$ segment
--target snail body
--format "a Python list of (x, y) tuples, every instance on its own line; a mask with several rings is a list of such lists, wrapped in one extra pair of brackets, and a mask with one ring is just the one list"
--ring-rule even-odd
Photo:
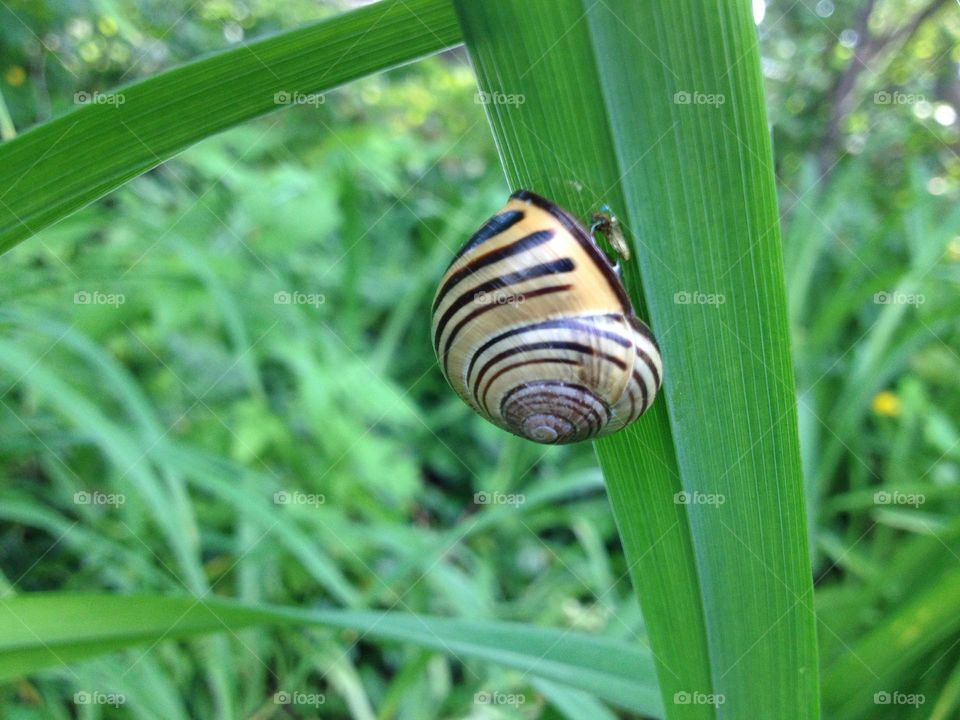
[(511, 196), (506, 206), (475, 233), (454, 258), (440, 282), (433, 304), (432, 336), (440, 367), (456, 393), (479, 414), (507, 431), (539, 443), (564, 445), (613, 433), (636, 420), (651, 404), (662, 382), (662, 362), (657, 344), (650, 329), (637, 317), (617, 272), (587, 230), (569, 213), (539, 195), (521, 189)]

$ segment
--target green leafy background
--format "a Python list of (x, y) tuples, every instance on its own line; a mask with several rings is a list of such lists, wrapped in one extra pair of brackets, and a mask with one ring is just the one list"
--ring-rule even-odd
[[(694, 577), (677, 552), (720, 553), (711, 525), (724, 522), (793, 555), (763, 559), (790, 587), (799, 588), (798, 548), (773, 535), (779, 517), (796, 519), (796, 484), (785, 517), (726, 503), (719, 515), (704, 510), (690, 544), (653, 545), (655, 527), (633, 524), (621, 550), (612, 512), (644, 500), (639, 487), (612, 485), (609, 501), (591, 447), (544, 449), (509, 438), (475, 417), (449, 392), (430, 357), (425, 314), (436, 277), (477, 223), (500, 206), (509, 188), (463, 50), (336, 86), (459, 41), (455, 12), (448, 3), (407, 0), (365, 9), (335, 27), (311, 25), (344, 8), (312, 4), (104, 2), (6, 2), (0, 14), (0, 237), (8, 251), (0, 269), (0, 639), (3, 715), (43, 718), (90, 712), (111, 717), (312, 717), (314, 707), (275, 704), (276, 691), (324, 692), (323, 717), (612, 717), (611, 712), (661, 716), (649, 642), (671, 617), (694, 617)], [(958, 489), (960, 482), (958, 315), (958, 13), (946, 3), (880, 1), (863, 4), (771, 2), (758, 29), (775, 162), (765, 176), (704, 190), (736, 197), (744, 182), (777, 183), (799, 419), (824, 717), (897, 718), (914, 710), (892, 702), (922, 695), (917, 717), (951, 718), (960, 699)], [(679, 144), (697, 125), (672, 104), (679, 125), (632, 169), (634, 144), (608, 147), (633, 174), (622, 201), (638, 260), (626, 267), (628, 283), (661, 335), (677, 382), (686, 374), (685, 344), (710, 349), (719, 316), (695, 307), (676, 331), (659, 319), (683, 316), (671, 293), (699, 290), (698, 256), (673, 292), (654, 251), (680, 256), (690, 218), (673, 218), (645, 188), (697, 186), (693, 166), (718, 143), (737, 149), (730, 135)], [(610, 1), (536, 36), (548, 69), (552, 42), (571, 48), (588, 31), (596, 66), (550, 80), (572, 93), (611, 98), (631, 68), (604, 56), (640, 29), (658, 38), (665, 30)], [(710, 648), (737, 647), (757, 625), (757, 606), (720, 604), (704, 626), (684, 624), (664, 636), (688, 674), (735, 685), (747, 676), (717, 677)], [(654, 455), (669, 459), (685, 405), (718, 388), (672, 387), (638, 431), (598, 448), (606, 470), (631, 469), (620, 450), (642, 440)], [(768, 429), (743, 421), (751, 409), (725, 403), (701, 426), (720, 448), (748, 450)], [(179, 635), (164, 635), (177, 602), (152, 596), (203, 597), (228, 624), (200, 615)], [(689, 594), (640, 597), (651, 620), (645, 625), (628, 576), (667, 574)], [(184, 149), (202, 136), (273, 109), (275, 92), (324, 93), (323, 100), (270, 114)], [(506, 166), (511, 179), (543, 183), (561, 145)], [(558, 97), (498, 108), (500, 151), (511, 158), (508, 130)], [(637, 115), (609, 121), (659, 139), (657, 107), (628, 96)], [(192, 87), (146, 76), (222, 49), (201, 63)], [(76, 107), (75, 93), (106, 93), (126, 85), (131, 98), (121, 106)], [(114, 651), (63, 667), (50, 654), (73, 644)], [(75, 693), (123, 693), (123, 707), (78, 707)], [(750, 573), (714, 583), (727, 594), (756, 589)], [(792, 661), (803, 648), (762, 646), (771, 663)], [(703, 34), (680, 2), (677, 22), (695, 38)], [(674, 82), (651, 61), (644, 84)], [(276, 79), (258, 65), (260, 52), (275, 52)], [(174, 157), (86, 208), (104, 190)], [(313, 304), (277, 304), (284, 292), (302, 292)], [(664, 529), (686, 510), (665, 502)], [(481, 701), (491, 691), (517, 702), (495, 706)], [(744, 9), (720, 19), (747, 30)], [(747, 570), (756, 563), (746, 550), (730, 562)], [(694, 718), (714, 707), (671, 707)], [(604, 195), (605, 159), (592, 166)], [(111, 132), (118, 114), (136, 133)], [(30, 593), (60, 591), (50, 606)], [(579, 645), (590, 634), (615, 645)], [(664, 469), (663, 494), (679, 481)], [(734, 295), (722, 311), (743, 311)], [(740, 58), (748, 43), (723, 50)], [(370, 610), (391, 611), (379, 625)]]

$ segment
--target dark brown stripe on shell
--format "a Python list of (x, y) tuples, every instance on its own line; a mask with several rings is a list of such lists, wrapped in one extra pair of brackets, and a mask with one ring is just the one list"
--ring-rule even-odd
[(661, 378), (656, 366), (651, 357), (645, 351), (638, 347), (636, 347), (636, 352), (638, 356), (648, 368), (653, 376), (655, 383), (654, 392), (661, 386)]
[(479, 316), (485, 313), (508, 305), (510, 300), (515, 300), (520, 296), (525, 301), (530, 298), (553, 294), (570, 290), (573, 286), (571, 283), (540, 288), (524, 293), (519, 296), (511, 296), (506, 303), (499, 303), (482, 306), (469, 314), (454, 326), (447, 338), (441, 355), (443, 373), (447, 374), (449, 353), (454, 340), (464, 327)]
[(454, 257), (447, 270), (463, 255), (486, 241), (502, 233), (519, 222), (524, 218), (524, 212), (516, 210), (511, 210), (498, 214), (487, 220), (484, 224), (466, 243)]
[(514, 369), (521, 367), (540, 364), (549, 364), (580, 365), (579, 361), (566, 358), (537, 358), (516, 363), (511, 364), (499, 370), (488, 380), (479, 400), (480, 404), (489, 415), (489, 410), (486, 399), (490, 389), (495, 381), (504, 374)]
[(627, 318), (632, 328), (637, 332), (650, 341), (659, 353), (660, 349), (659, 345), (650, 328), (642, 321), (634, 315), (627, 316)]
[(482, 268), (512, 256), (520, 254), (547, 242), (553, 238), (554, 230), (542, 230), (527, 235), (510, 244), (481, 255), (448, 277), (438, 291), (433, 306), (433, 312), (437, 309), (446, 295), (454, 286)]
[(642, 378), (637, 370), (634, 370), (632, 374), (633, 379), (637, 385), (640, 393), (641, 401), (641, 407), (645, 409), (648, 403), (648, 395), (646, 385)]
[(598, 246), (593, 238), (577, 219), (551, 201), (531, 191), (520, 189), (513, 193), (509, 198), (528, 201), (548, 212), (566, 228), (585, 250), (603, 276), (620, 303), (624, 313), (628, 315), (633, 313), (631, 302), (621, 281), (606, 255)]
[(588, 320), (598, 317), (606, 319), (623, 319), (620, 314), (607, 314), (598, 316), (583, 316), (583, 318), (559, 318), (517, 327), (503, 332), (489, 340), (474, 352), (464, 380), (468, 380), (478, 359), (484, 352), (500, 342), (511, 337), (528, 332), (550, 329), (565, 329), (586, 331), (592, 335), (608, 339), (624, 347), (628, 347), (633, 343), (630, 339), (623, 337), (612, 331), (597, 329)]
[(464, 307), (474, 301), (477, 295), (483, 294), (506, 288), (514, 284), (528, 280), (555, 274), (560, 274), (573, 271), (576, 266), (571, 258), (562, 258), (557, 260), (527, 268), (492, 279), (464, 292), (450, 305), (441, 317), (438, 323), (434, 338), (435, 351), (439, 350), (440, 340), (447, 325), (453, 316)]
[(569, 350), (596, 357), (606, 360), (625, 371), (627, 365), (620, 359), (597, 350), (587, 345), (569, 341), (545, 341), (515, 347), (500, 353), (487, 362), (480, 370), (474, 383), (472, 392), (476, 400), (478, 394), (478, 390), (484, 376), (490, 368), (508, 357), (525, 352), (548, 349)]

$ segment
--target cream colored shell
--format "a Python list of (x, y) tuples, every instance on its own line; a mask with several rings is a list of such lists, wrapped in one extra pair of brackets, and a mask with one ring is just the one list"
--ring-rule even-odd
[(517, 435), (541, 443), (569, 443), (606, 435), (632, 423), (650, 406), (661, 384), (662, 366), (659, 349), (650, 330), (636, 316), (617, 273), (587, 231), (570, 214), (540, 196), (521, 190), (465, 244), (442, 278), (434, 300), (432, 334), (441, 369), (458, 395), (486, 419)]

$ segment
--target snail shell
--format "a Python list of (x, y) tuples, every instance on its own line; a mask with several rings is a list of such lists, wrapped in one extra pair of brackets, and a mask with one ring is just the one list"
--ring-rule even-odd
[(662, 364), (659, 349), (650, 329), (636, 317), (628, 296), (610, 261), (588, 232), (572, 215), (539, 195), (519, 189), (502, 210), (487, 221), (460, 250), (442, 278), (433, 303), (432, 338), (441, 369), (456, 393), (483, 417), (507, 431), (542, 444), (565, 444), (607, 435), (633, 422), (651, 405), (662, 381)]

